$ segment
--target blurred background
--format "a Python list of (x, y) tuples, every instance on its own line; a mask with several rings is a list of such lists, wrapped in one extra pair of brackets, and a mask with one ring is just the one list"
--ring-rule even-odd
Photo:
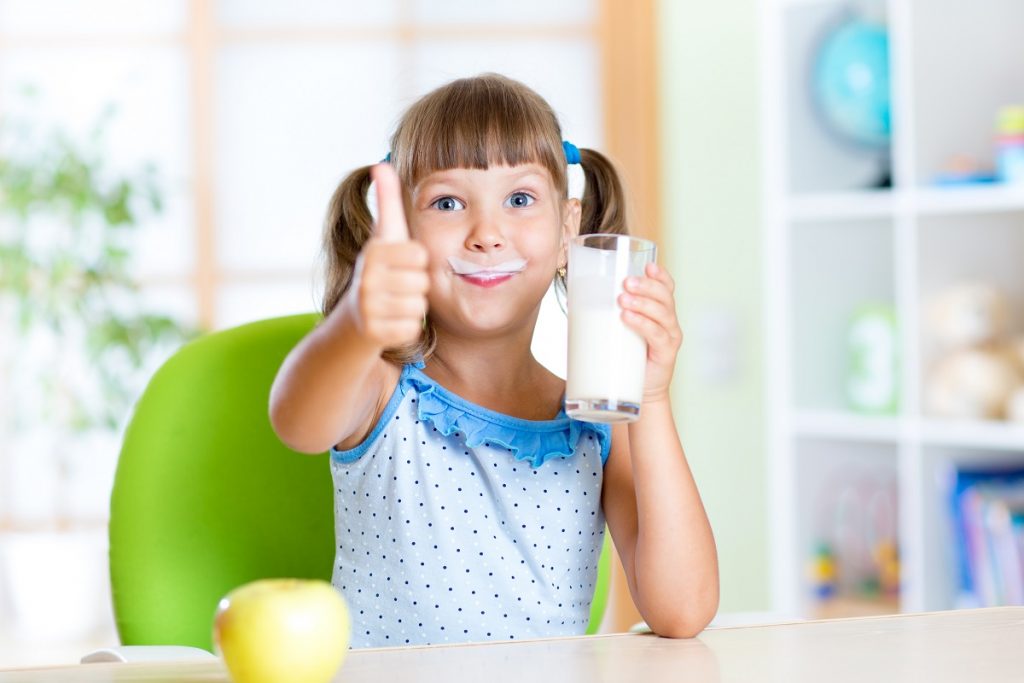
[[(106, 564), (109, 495), (125, 420), (148, 377), (184, 340), (249, 321), (319, 308), (320, 227), (329, 194), (348, 170), (383, 158), (392, 128), (404, 108), (428, 89), (455, 78), (492, 70), (523, 80), (553, 104), (568, 140), (607, 152), (624, 172), (636, 232), (658, 240), (661, 260), (675, 275), (684, 342), (673, 391), (677, 421), (718, 541), (722, 579), (721, 624), (1024, 603), (1024, 274), (1024, 71), (1018, 57), (1024, 6), (1012, 0), (730, 0), (723, 2), (588, 0), (499, 2), (492, 0), (156, 0), (144, 4), (113, 0), (0, 0), (0, 667), (69, 660), (115, 640)], [(565, 320), (549, 300), (534, 343), (538, 357), (564, 373)]]

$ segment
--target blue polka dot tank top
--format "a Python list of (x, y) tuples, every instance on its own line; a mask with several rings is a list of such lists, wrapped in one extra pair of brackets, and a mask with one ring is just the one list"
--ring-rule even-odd
[(605, 526), (601, 503), (602, 474), (612, 438), (609, 427), (569, 419), (563, 412), (551, 421), (531, 421), (510, 417), (471, 403), (450, 392), (423, 373), (422, 364), (404, 366), (398, 385), (368, 439), (354, 449), (330, 453), (335, 503), (336, 553), (332, 582), (349, 603), (352, 619), (351, 648), (519, 639), (583, 634), (588, 624)]

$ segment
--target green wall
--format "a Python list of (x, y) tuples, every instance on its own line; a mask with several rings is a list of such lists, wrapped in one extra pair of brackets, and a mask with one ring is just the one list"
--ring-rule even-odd
[[(674, 383), (674, 403), (684, 445), (714, 529), (719, 552), (722, 612), (769, 610), (770, 606), (766, 446), (767, 433), (763, 419), (762, 250), (761, 244), (758, 51), (759, 47), (757, 0), (660, 0), (658, 7), (662, 141), (664, 245), (667, 263), (676, 280), (680, 319), (686, 335)], [(723, 318), (735, 337), (735, 373), (710, 377), (705, 360), (730, 344), (719, 337)]]

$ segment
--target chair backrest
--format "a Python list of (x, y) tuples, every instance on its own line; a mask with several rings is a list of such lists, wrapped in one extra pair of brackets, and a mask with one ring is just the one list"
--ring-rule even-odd
[[(110, 567), (114, 612), (122, 645), (185, 645), (212, 650), (212, 620), (219, 599), (235, 587), (263, 577), (300, 577), (330, 579), (334, 554), (332, 487), (327, 457), (296, 454), (278, 441), (268, 421), (269, 386), (286, 355), (315, 324), (318, 316), (311, 314), (266, 320), (211, 334), (185, 345), (156, 372), (137, 404), (124, 437), (111, 500)], [(588, 632), (595, 633), (605, 608), (609, 576), (609, 543), (605, 542)]]

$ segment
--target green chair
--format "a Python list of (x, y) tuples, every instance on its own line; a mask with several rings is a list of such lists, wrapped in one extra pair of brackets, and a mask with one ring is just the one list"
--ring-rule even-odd
[[(317, 315), (307, 314), (266, 320), (207, 335), (184, 346), (156, 372), (137, 404), (125, 434), (113, 488), (110, 527), (110, 569), (115, 620), (122, 645), (177, 645), (212, 650), (212, 619), (220, 598), (239, 585), (265, 577), (303, 577), (330, 580), (334, 554), (332, 484), (326, 455), (311, 456), (294, 453), (276, 438), (268, 419), (269, 386), (286, 355), (317, 322)], [(596, 632), (607, 601), (610, 545), (606, 538), (588, 633)]]

